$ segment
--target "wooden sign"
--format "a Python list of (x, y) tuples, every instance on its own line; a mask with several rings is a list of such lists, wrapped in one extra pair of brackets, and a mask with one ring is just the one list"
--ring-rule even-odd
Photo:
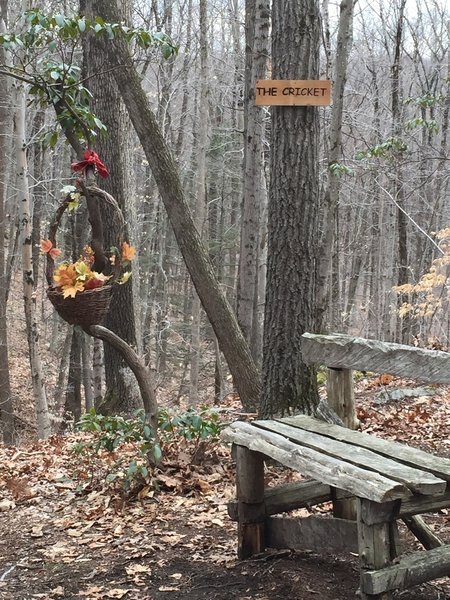
[(256, 105), (281, 106), (326, 106), (331, 104), (331, 82), (328, 80), (257, 80), (256, 85)]

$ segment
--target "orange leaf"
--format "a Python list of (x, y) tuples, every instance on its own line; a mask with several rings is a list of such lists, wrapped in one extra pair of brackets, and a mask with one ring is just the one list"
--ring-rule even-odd
[(40, 244), (41, 252), (45, 253), (49, 253), (52, 249), (53, 248), (53, 244), (50, 240), (44, 239), (46, 240), (41, 240)]
[(74, 265), (63, 264), (57, 268), (53, 276), (53, 278), (57, 286), (62, 287), (69, 285), (73, 285), (76, 281), (77, 275)]
[(136, 255), (136, 251), (134, 247), (129, 245), (127, 242), (123, 242), (122, 247), (122, 253), (121, 258), (123, 262), (128, 262), (133, 260), (134, 259)]
[(54, 259), (59, 256), (60, 256), (62, 252), (60, 249), (56, 248), (53, 248), (48, 252), (50, 256)]

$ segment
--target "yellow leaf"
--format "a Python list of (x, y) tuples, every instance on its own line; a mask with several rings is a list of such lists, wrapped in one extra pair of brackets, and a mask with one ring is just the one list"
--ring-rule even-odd
[(66, 298), (70, 297), (74, 298), (77, 293), (83, 291), (84, 287), (83, 282), (77, 281), (74, 283), (75, 284), (62, 286), (63, 292), (63, 297)]
[(117, 283), (120, 285), (121, 285), (125, 284), (129, 280), (132, 275), (133, 274), (129, 271), (125, 271), (127, 272), (124, 272), (120, 279), (119, 279)]

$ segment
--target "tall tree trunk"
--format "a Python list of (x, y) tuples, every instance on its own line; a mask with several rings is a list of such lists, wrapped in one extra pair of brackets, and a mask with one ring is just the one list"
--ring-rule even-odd
[[(127, 216), (127, 198), (129, 191), (128, 173), (130, 165), (128, 157), (129, 147), (129, 121), (111, 71), (99, 49), (99, 43), (94, 35), (87, 35), (85, 39), (85, 53), (84, 57), (86, 76), (90, 78), (87, 83), (94, 97), (92, 110), (107, 127), (107, 134), (96, 139), (96, 150), (110, 170), (110, 177), (102, 182), (102, 187), (116, 199), (122, 211)], [(105, 343), (104, 352), (106, 384), (105, 398), (101, 405), (101, 411), (112, 414), (122, 411), (130, 412), (142, 406), (140, 395), (123, 357), (116, 349)], [(134, 348), (137, 344), (135, 326), (132, 286), (130, 281), (130, 285), (118, 286), (114, 292), (105, 325)], [(119, 233), (114, 226), (114, 216), (108, 210), (102, 216), (105, 222), (104, 233), (104, 247), (116, 246)], [(96, 2), (92, 0), (80, 0), (80, 13), (92, 16), (97, 14)], [(121, 11), (117, 21), (127, 20), (128, 2), (121, 2)]]
[(258, 341), (260, 335), (258, 330), (262, 330), (262, 323), (257, 315), (258, 301), (261, 291), (258, 285), (258, 262), (263, 216), (266, 216), (265, 208), (267, 204), (267, 189), (265, 184), (264, 153), (263, 141), (265, 136), (265, 109), (255, 104), (256, 80), (265, 78), (267, 73), (269, 52), (270, 2), (266, 1), (246, 0), (245, 35), (246, 33), (245, 51), (244, 149), (243, 190), (242, 219), (239, 262), (237, 302), (237, 317), (245, 336), (250, 345), (253, 358), (258, 364), (261, 360)]
[(68, 422), (68, 415), (70, 415), (72, 422), (76, 424), (80, 419), (82, 410), (81, 387), (82, 378), (81, 363), (81, 339), (83, 332), (77, 328), (72, 328), (72, 336), (69, 365), (69, 373), (66, 391), (64, 411), (65, 421)]
[[(207, 5), (206, 0), (200, 0), (199, 5), (200, 33), (200, 64), (198, 111), (199, 117), (197, 130), (198, 140), (196, 146), (196, 200), (194, 220), (198, 232), (202, 235), (205, 229), (206, 211), (206, 158), (209, 126), (208, 117), (209, 88), (208, 75)], [(199, 375), (201, 350), (200, 346), (201, 342), (201, 305), (199, 296), (195, 292), (192, 307), (191, 350), (190, 384), (190, 399), (193, 404), (197, 404), (199, 400)]]
[[(16, 434), (14, 428), (14, 420), (9, 371), (9, 364), (7, 331), (6, 268), (5, 246), (6, 222), (6, 213), (5, 209), (6, 195), (7, 151), (9, 146), (11, 109), (10, 104), (10, 96), (8, 88), (8, 78), (1, 74), (0, 79), (0, 171), (2, 175), (0, 179), (0, 423), (4, 444), (14, 444), (16, 440)], [(1, 11), (0, 32), (4, 33), (5, 29), (7, 2), (2, 2), (0, 6)], [(2, 46), (0, 50), (0, 62), (5, 65), (6, 59), (6, 52)]]
[[(314, 283), (316, 274), (319, 191), (318, 164), (319, 121), (317, 107), (274, 107), (272, 113), (270, 192), (269, 190), (267, 285), (264, 330), (263, 385), (260, 413), (264, 418), (279, 413), (284, 414), (297, 411), (313, 414), (319, 400), (315, 371), (303, 363), (301, 353), (301, 334), (315, 329), (315, 294)], [(285, 0), (285, 2), (274, 2), (272, 10), (272, 59), (274, 79), (296, 79), (311, 80), (318, 79), (320, 32), (320, 14), (317, 0)]]
[(34, 292), (32, 257), (32, 221), (28, 181), (27, 150), (25, 135), (25, 91), (22, 83), (17, 82), (13, 85), (15, 89), (14, 98), (14, 113), (13, 120), (14, 124), (15, 154), (17, 169), (17, 187), (21, 210), (20, 224), (22, 253), (23, 289), (24, 307), (33, 391), (37, 420), (38, 438), (47, 438), (51, 433), (51, 429), (42, 367), (39, 349), (39, 333), (36, 312), (36, 296)]
[[(257, 405), (260, 388), (259, 375), (233, 312), (221, 289), (207, 252), (202, 243), (185, 199), (177, 167), (171, 151), (164, 140), (132, 62), (128, 49), (122, 38), (111, 40), (103, 39), (102, 55), (108, 60), (130, 116), (151, 168), (181, 251), (202, 304), (213, 327), (232, 374), (243, 404), (246, 408), (253, 408)], [(118, 19), (116, 1), (99, 0), (96, 4), (99, 14), (106, 20), (115, 23)]]
[[(342, 127), (344, 100), (344, 93), (347, 76), (348, 60), (352, 44), (354, 0), (341, 0), (339, 24), (335, 54), (333, 92), (333, 104), (331, 110), (331, 122), (329, 136), (328, 174), (328, 187), (325, 193), (325, 209), (318, 266), (317, 297), (317, 316), (319, 329), (324, 330), (323, 317), (330, 302), (332, 307), (331, 328), (335, 326), (342, 308), (341, 303), (339, 277), (339, 222), (338, 217), (341, 173), (339, 168), (342, 157)], [(331, 283), (327, 284), (330, 273), (330, 261), (335, 257), (331, 271)]]
[[(397, 221), (397, 270), (397, 285), (400, 286), (408, 283), (409, 277), (407, 227), (408, 220), (405, 214), (405, 201), (404, 186), (401, 162), (403, 157), (399, 156), (396, 163), (393, 196), (397, 203), (396, 217)], [(394, 58), (391, 70), (392, 92), (391, 98), (392, 116), (392, 136), (395, 138), (401, 136), (402, 124), (401, 87), (400, 73), (401, 69), (401, 57), (403, 41), (404, 15), (406, 0), (400, 0), (399, 11), (396, 26), (394, 53)], [(397, 342), (406, 343), (408, 339), (410, 319), (406, 316), (397, 320)], [(408, 295), (398, 294), (398, 307), (408, 300)]]

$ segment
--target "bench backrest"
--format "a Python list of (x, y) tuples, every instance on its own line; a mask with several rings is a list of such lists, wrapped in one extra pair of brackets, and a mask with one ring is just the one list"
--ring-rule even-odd
[(381, 374), (383, 373), (420, 380), (433, 383), (450, 384), (450, 353), (435, 350), (431, 350), (393, 343), (384, 342), (340, 334), (325, 335), (306, 333), (302, 336), (302, 356), (306, 365), (323, 365), (331, 368), (342, 369), (365, 370)]

